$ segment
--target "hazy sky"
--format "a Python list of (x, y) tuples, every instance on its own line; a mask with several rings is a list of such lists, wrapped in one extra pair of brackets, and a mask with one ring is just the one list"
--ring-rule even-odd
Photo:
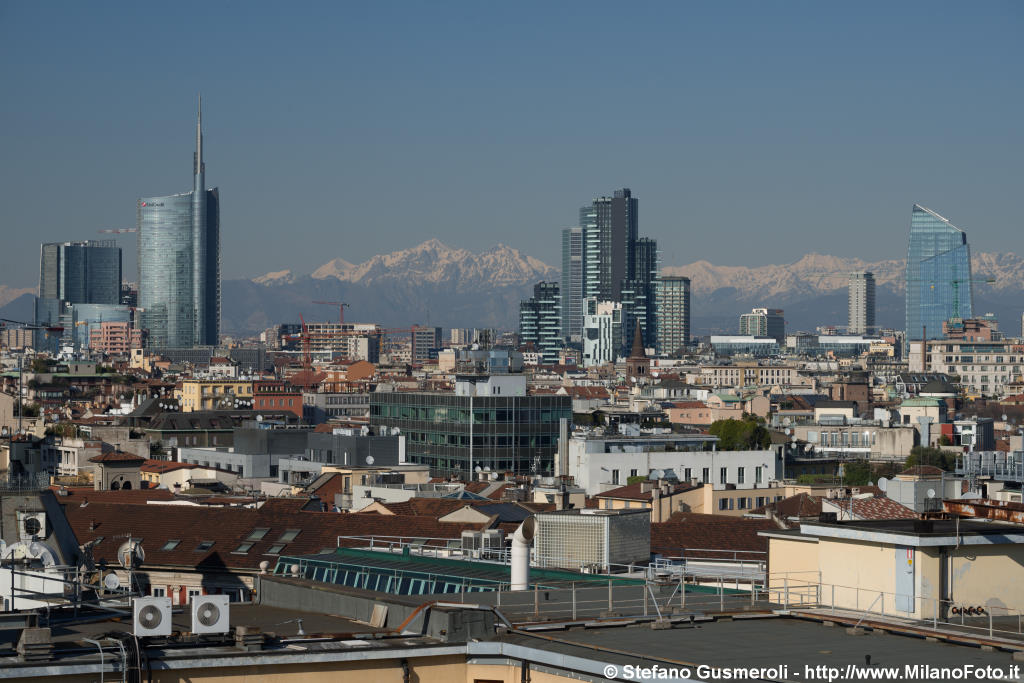
[[(522, 2), (200, 3), (0, 2), (0, 222), (3, 240), (1, 284), (35, 285), (40, 241), (94, 238), (99, 227), (134, 227), (136, 197), (190, 190), (196, 93), (203, 92), (208, 184), (221, 187), (224, 276), (238, 278), (286, 268), (305, 273), (335, 256), (355, 261), (432, 238), (478, 251), (502, 242), (558, 266), (560, 228), (575, 224), (579, 205), (626, 185), (639, 197), (640, 232), (658, 239), (667, 266), (703, 259), (737, 265), (791, 262), (807, 250), (873, 259), (903, 257), (912, 203), (928, 205), (967, 230), (975, 251), (1024, 251), (1020, 193), (1024, 183), (1024, 2)], [(134, 252), (134, 237), (121, 243)]]

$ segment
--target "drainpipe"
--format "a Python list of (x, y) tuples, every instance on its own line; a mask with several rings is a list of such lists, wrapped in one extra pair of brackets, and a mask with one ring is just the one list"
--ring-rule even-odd
[(511, 591), (524, 591), (529, 589), (529, 578), (530, 550), (534, 536), (536, 524), (535, 517), (531, 516), (527, 518), (513, 534), (511, 548)]

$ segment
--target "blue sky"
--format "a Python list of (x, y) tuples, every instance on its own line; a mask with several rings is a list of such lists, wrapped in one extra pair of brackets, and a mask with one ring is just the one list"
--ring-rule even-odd
[(640, 198), (640, 233), (657, 238), (669, 266), (699, 260), (738, 265), (791, 262), (807, 251), (874, 258), (903, 258), (912, 203), (928, 205), (967, 230), (975, 251), (1023, 251), (1020, 202), (1024, 110), (1024, 4), (1017, 2), (722, 2), (614, 3), (588, 2), (173, 3), (41, 3), (0, 1), (0, 126), (4, 132), (0, 169), (0, 222), (4, 239), (2, 284), (35, 285), (40, 241), (93, 238), (98, 228), (134, 226), (136, 197), (190, 190), (195, 98), (203, 93), (208, 183), (221, 187), (224, 277), (252, 276), (287, 267), (303, 274), (336, 256), (353, 261), (434, 238), (477, 251), (501, 242), (558, 265), (558, 229), (574, 224), (579, 205), (626, 185)]

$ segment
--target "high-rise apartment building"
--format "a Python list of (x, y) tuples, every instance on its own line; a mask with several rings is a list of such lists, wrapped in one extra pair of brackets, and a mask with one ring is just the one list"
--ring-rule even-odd
[(623, 334), (622, 317), (622, 304), (618, 302), (599, 301), (595, 298), (587, 298), (584, 303), (585, 310), (582, 344), (582, 362), (585, 368), (614, 362), (621, 351)]
[(656, 331), (657, 341), (656, 346), (658, 353), (670, 355), (676, 354), (688, 344), (690, 337), (690, 290), (691, 284), (689, 278), (680, 276), (662, 276), (656, 283)]
[(559, 300), (559, 284), (555, 282), (541, 282), (536, 284), (534, 288), (534, 296), (521, 302), (519, 323), (520, 341), (524, 344), (533, 344), (535, 350), (541, 354), (542, 362), (546, 364), (558, 364), (558, 353), (562, 346), (560, 305)]
[(561, 320), (561, 336), (566, 339), (578, 339), (582, 333), (583, 303), (585, 288), (585, 240), (587, 232), (583, 227), (571, 227), (562, 230), (562, 264), (560, 294)]
[(119, 304), (122, 274), (122, 252), (114, 240), (85, 241), (57, 243), (46, 243), (41, 245), (39, 299), (59, 299), (67, 303)]
[(781, 346), (785, 341), (785, 330), (784, 313), (783, 309), (754, 308), (751, 313), (741, 315), (739, 322), (739, 335), (745, 336), (773, 337)]
[(875, 280), (872, 272), (855, 272), (849, 274), (848, 291), (848, 334), (861, 335), (872, 333), (876, 330), (875, 309)]
[(906, 288), (906, 340), (932, 339), (941, 338), (943, 322), (951, 318), (971, 318), (973, 308), (970, 251), (965, 232), (934, 211), (915, 204), (912, 213), (905, 278)]
[(220, 328), (220, 206), (218, 188), (205, 189), (201, 108), (197, 122), (192, 191), (175, 195), (140, 198), (137, 204), (139, 289), (138, 295), (142, 324), (148, 331), (148, 344), (154, 347), (186, 347), (218, 344)]

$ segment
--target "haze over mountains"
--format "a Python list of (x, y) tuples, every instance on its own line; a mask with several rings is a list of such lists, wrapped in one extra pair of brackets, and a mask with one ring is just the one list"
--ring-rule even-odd
[[(316, 300), (347, 301), (351, 306), (345, 312), (347, 320), (379, 323), (387, 327), (403, 327), (415, 323), (454, 327), (493, 327), (513, 329), (517, 326), (519, 302), (532, 294), (532, 285), (541, 280), (558, 280), (558, 269), (505, 244), (479, 253), (447, 246), (434, 238), (412, 248), (381, 254), (356, 265), (338, 256), (306, 275), (283, 270), (248, 279), (223, 281), (223, 332), (232, 335), (253, 333), (282, 322), (297, 322), (300, 312), (308, 320), (333, 320), (338, 312), (332, 307), (312, 304)], [(816, 325), (846, 325), (846, 273), (870, 269), (876, 276), (878, 325), (902, 329), (904, 313), (902, 287), (903, 259), (873, 262), (811, 253), (789, 264), (752, 267), (716, 265), (703, 260), (684, 265), (664, 265), (663, 272), (692, 278), (693, 334), (736, 333), (738, 315), (757, 305), (786, 309), (787, 330), (813, 330)], [(1024, 259), (1012, 253), (980, 253), (972, 255), (975, 276), (994, 278), (996, 283), (975, 285), (975, 313), (995, 312), (1007, 332), (1017, 334), (1024, 297)], [(0, 286), (0, 318), (31, 319), (31, 290)]]

